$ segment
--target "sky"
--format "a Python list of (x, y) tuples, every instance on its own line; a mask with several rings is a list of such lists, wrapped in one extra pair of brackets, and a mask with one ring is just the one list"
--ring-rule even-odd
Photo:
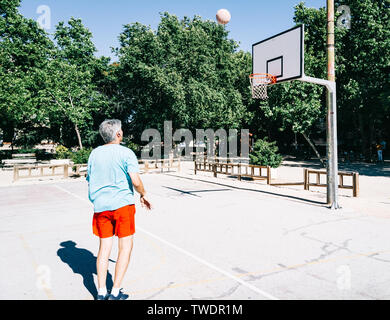
[[(116, 60), (110, 48), (118, 46), (118, 37), (123, 29), (123, 25), (131, 23), (138, 22), (156, 29), (160, 20), (160, 13), (167, 11), (181, 18), (185, 16), (190, 17), (198, 14), (204, 19), (215, 20), (216, 13), (219, 9), (224, 8), (230, 11), (232, 17), (230, 23), (225, 26), (229, 32), (229, 38), (233, 39), (240, 44), (240, 49), (251, 52), (252, 44), (293, 27), (294, 6), (301, 0), (223, 0), (145, 0), (141, 1), (125, 0), (22, 0), (20, 11), (26, 17), (38, 20), (42, 13), (37, 13), (38, 8), (43, 5), (47, 6), (50, 10), (50, 29), (45, 30), (49, 33), (54, 33), (56, 24), (61, 21), (67, 21), (72, 17), (82, 19), (83, 23), (93, 34), (93, 41), (98, 51), (95, 55), (100, 56), (104, 55)], [(326, 6), (326, 0), (305, 0), (306, 6), (317, 8)]]

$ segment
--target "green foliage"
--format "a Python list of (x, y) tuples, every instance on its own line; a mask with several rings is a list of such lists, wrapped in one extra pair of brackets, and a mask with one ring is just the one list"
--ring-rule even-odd
[(352, 18), (350, 31), (336, 30), (339, 35), (337, 51), (337, 58), (338, 103), (340, 107), (339, 122), (343, 127), (341, 135), (349, 145), (365, 153), (369, 158), (370, 148), (373, 141), (385, 138), (390, 139), (390, 129), (388, 125), (390, 118), (389, 100), (385, 98), (389, 91), (390, 85), (390, 4), (389, 0), (346, 0), (336, 1), (336, 5), (344, 4), (350, 6)]
[(87, 28), (82, 25), (81, 20), (71, 18), (69, 22), (69, 26), (65, 26), (62, 22), (57, 27), (55, 35), (58, 44), (55, 53), (56, 59), (49, 61), (46, 67), (41, 74), (41, 78), (43, 86), (42, 94), (45, 98), (45, 102), (48, 119), (51, 124), (61, 127), (64, 122), (70, 122), (73, 127), (75, 135), (78, 140), (79, 147), (83, 148), (81, 135), (83, 131), (89, 131), (89, 127), (93, 124), (93, 114), (106, 105), (106, 98), (97, 90), (97, 86), (94, 82), (95, 68), (95, 59), (93, 55), (96, 50), (91, 39), (92, 35)]
[(88, 160), (89, 156), (92, 151), (92, 148), (84, 148), (77, 151), (73, 152), (64, 146), (61, 145), (56, 148), (56, 159), (69, 159), (74, 162), (72, 163), (79, 164), (84, 164), (88, 162)]
[[(0, 162), (3, 160), (8, 159), (12, 159), (12, 154), (14, 153), (10, 150), (1, 150), (0, 153)], [(1, 163), (0, 164), (1, 166)]]
[[(95, 146), (100, 143), (97, 127), (106, 118), (117, 118), (123, 120), (124, 130), (132, 134), (130, 148), (137, 152), (141, 134), (145, 128), (155, 128), (162, 132), (164, 120), (173, 120), (173, 130), (186, 127), (190, 130), (212, 128), (247, 128), (257, 136), (266, 135), (279, 142), (292, 141), (290, 131), (313, 138), (316, 133), (325, 136), (325, 127), (320, 128), (325, 119), (326, 107), (323, 87), (296, 81), (272, 86), (269, 91), (270, 100), (260, 103), (250, 97), (248, 76), (252, 68), (251, 53), (238, 51), (238, 43), (231, 39), (225, 27), (209, 20), (205, 21), (198, 16), (180, 19), (174, 15), (163, 13), (157, 31), (140, 23), (125, 25), (119, 37), (120, 44), (116, 51), (120, 62), (110, 64), (110, 58), (95, 58), (96, 50), (91, 33), (81, 20), (72, 18), (67, 23), (61, 22), (56, 26), (54, 40), (32, 19), (28, 19), (19, 13), (20, 0), (0, 0), (0, 128), (6, 141), (25, 147), (33, 146), (45, 138), (69, 147)], [(335, 6), (348, 5), (352, 13), (351, 30), (336, 28), (336, 67), (338, 110), (338, 134), (342, 147), (368, 152), (372, 141), (380, 139), (390, 140), (390, 13), (388, 0), (335, 0)], [(303, 2), (295, 6), (294, 23), (305, 24), (305, 74), (325, 79), (327, 75), (326, 34), (326, 9), (306, 8)]]
[(264, 140), (258, 139), (253, 146), (253, 150), (250, 154), (250, 164), (257, 165), (269, 166), (273, 168), (276, 168), (280, 166), (284, 158), (278, 153), (278, 147), (276, 146), (276, 142), (268, 142), (265, 138)]
[(124, 138), (123, 142), (126, 147), (130, 149), (138, 156), (140, 155), (142, 148), (141, 146), (133, 141), (133, 139), (128, 138)]
[(68, 25), (60, 22), (54, 35), (56, 46), (48, 35), (34, 20), (25, 18), (17, 11), (21, 1), (0, 0), (0, 115), (0, 127), (4, 132), (5, 139), (17, 145), (34, 145), (47, 138), (56, 142), (66, 143), (71, 146), (77, 144), (82, 147), (82, 137), (83, 133), (91, 137), (89, 133), (93, 124), (94, 113), (98, 113), (107, 105), (104, 97), (98, 90), (95, 82), (101, 79), (100, 72), (104, 69), (109, 59), (98, 59), (94, 57), (95, 48), (92, 41), (92, 35), (88, 29), (84, 27), (79, 19), (70, 19)]
[(61, 146), (57, 146), (55, 151), (56, 157), (56, 159), (69, 159), (71, 155), (71, 151), (67, 148), (65, 146), (59, 145)]
[[(348, 5), (351, 11), (351, 30), (335, 27), (336, 61), (336, 71), (339, 135), (340, 141), (344, 141), (344, 148), (369, 154), (371, 142), (386, 136), (390, 139), (390, 131), (387, 125), (390, 119), (389, 100), (387, 99), (390, 85), (390, 9), (388, 0), (335, 0), (335, 8), (341, 5)], [(301, 3), (295, 7), (295, 23), (305, 23), (307, 31), (305, 41), (305, 54), (306, 74), (317, 77), (326, 78), (326, 8), (319, 9), (307, 8)], [(322, 109), (325, 110), (324, 98), (322, 100)], [(311, 114), (309, 118), (316, 119)]]
[(86, 164), (88, 161), (90, 154), (91, 153), (93, 149), (91, 148), (84, 148), (82, 149), (72, 153), (71, 156), (71, 160), (72, 160), (74, 164)]
[[(36, 134), (37, 130), (41, 125), (41, 117), (43, 112), (40, 107), (39, 83), (35, 82), (37, 72), (43, 67), (49, 58), (53, 45), (45, 31), (39, 27), (37, 23), (32, 19), (28, 19), (19, 14), (18, 9), (21, 1), (11, 0), (0, 0), (0, 112), (1, 116), (0, 121), (0, 127), (3, 129), (5, 138), (9, 142), (13, 142), (15, 130), (23, 132), (28, 132), (32, 135)], [(20, 142), (20, 144), (33, 144), (33, 139), (28, 139)]]
[(186, 16), (181, 21), (175, 16), (165, 12), (156, 31), (139, 23), (126, 25), (120, 37), (120, 47), (117, 51), (119, 58), (119, 63), (114, 69), (117, 80), (117, 93), (112, 112), (121, 112), (121, 118), (129, 118), (131, 132), (138, 138), (146, 127), (162, 130), (164, 120), (173, 120), (173, 130), (182, 127), (192, 130), (198, 128), (239, 128), (249, 115), (245, 106), (245, 99), (248, 95), (248, 81), (245, 82), (251, 59), (249, 53), (237, 52), (238, 44), (228, 38), (228, 33), (224, 27), (212, 21), (203, 21), (198, 15), (191, 19)]
[(60, 22), (57, 26), (54, 38), (57, 42), (58, 50), (58, 55), (61, 59), (69, 62), (74, 65), (76, 65), (83, 69), (89, 69), (95, 60), (94, 54), (96, 51), (95, 45), (92, 41), (92, 33), (85, 27), (80, 19), (71, 18), (68, 22), (68, 27), (64, 22)]
[(21, 0), (0, 0), (0, 16), (2, 17), (6, 17), (10, 15), (14, 15), (17, 13), (17, 9), (20, 5)]
[(18, 149), (13, 152), (15, 154), (28, 154), (37, 153), (38, 149), (28, 148), (20, 148), (22, 149)]

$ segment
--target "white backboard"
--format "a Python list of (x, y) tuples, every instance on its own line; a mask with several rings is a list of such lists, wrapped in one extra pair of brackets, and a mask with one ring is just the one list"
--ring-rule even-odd
[(264, 40), (257, 43), (253, 44), (252, 49), (253, 69), (253, 73), (266, 73), (276, 76), (278, 82), (288, 81), (301, 78), (304, 76), (304, 25), (300, 25)]

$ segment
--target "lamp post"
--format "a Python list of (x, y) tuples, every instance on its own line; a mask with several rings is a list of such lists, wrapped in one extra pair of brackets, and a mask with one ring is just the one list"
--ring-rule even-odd
[(327, 156), (328, 160), (327, 165), (327, 203), (330, 205), (331, 209), (339, 209), (338, 198), (338, 157), (337, 150), (338, 152), (337, 131), (337, 103), (336, 96), (335, 73), (335, 19), (334, 0), (327, 0), (327, 61), (328, 59), (327, 67), (328, 81), (334, 83), (333, 90), (327, 89)]

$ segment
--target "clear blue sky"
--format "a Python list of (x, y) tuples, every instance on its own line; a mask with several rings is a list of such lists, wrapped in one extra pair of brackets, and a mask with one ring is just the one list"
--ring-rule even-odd
[[(50, 7), (51, 13), (51, 29), (47, 32), (52, 33), (59, 21), (68, 21), (70, 17), (81, 18), (84, 24), (93, 34), (93, 40), (98, 50), (97, 56), (103, 55), (113, 57), (110, 47), (118, 47), (118, 37), (125, 24), (137, 22), (156, 28), (160, 20), (160, 12), (166, 11), (179, 17), (199, 15), (203, 18), (215, 20), (215, 16), (218, 9), (225, 8), (231, 12), (232, 17), (231, 21), (226, 27), (229, 32), (229, 37), (239, 42), (241, 50), (250, 51), (252, 44), (294, 26), (293, 19), (294, 7), (301, 0), (244, 0), (240, 1), (234, 0), (208, 0), (145, 0), (141, 1), (125, 0), (22, 0), (21, 13), (27, 17), (36, 19), (40, 16), (36, 12), (39, 5), (46, 5)], [(318, 8), (326, 6), (326, 0), (305, 0), (306, 6)]]

